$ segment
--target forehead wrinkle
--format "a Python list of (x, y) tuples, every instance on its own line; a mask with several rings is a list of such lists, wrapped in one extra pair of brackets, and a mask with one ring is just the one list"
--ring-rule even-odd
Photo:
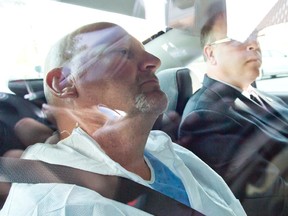
[(90, 32), (81, 33), (75, 36), (75, 40), (76, 44), (75, 45), (75, 49), (77, 49), (81, 50), (89, 47), (93, 47), (97, 46), (101, 44), (109, 44), (114, 42), (112, 41), (117, 41), (118, 39), (119, 38), (123, 36), (124, 30), (123, 30), (117, 26), (113, 26), (108, 28), (94, 31)]
[(92, 66), (95, 62), (96, 61), (101, 59), (101, 57), (104, 57), (105, 53), (108, 53), (118, 48), (129, 48), (130, 46), (129, 39), (131, 38), (127, 35), (123, 35), (123, 36), (118, 38), (114, 40), (114, 42), (105, 42), (101, 44), (97, 43), (94, 43), (94, 45), (85, 47), (86, 48), (81, 49), (81, 51), (75, 58), (76, 62), (79, 62), (78, 69), (80, 71), (84, 71), (88, 68)]
[(106, 45), (108, 45), (105, 51), (105, 52), (107, 51), (108, 52), (113, 51), (116, 47), (116, 49), (119, 48), (130, 48), (131, 44), (131, 36), (129, 35), (122, 35), (122, 36), (117, 38), (117, 40), (114, 40), (112, 43), (108, 44)]
[[(123, 30), (117, 26), (113, 26), (105, 29), (97, 30), (89, 32), (80, 33), (74, 36), (70, 47), (67, 51), (74, 56), (72, 62), (69, 64), (75, 64), (76, 68), (83, 70), (91, 65), (95, 60), (99, 56), (112, 46), (112, 45), (116, 43), (126, 35), (124, 30)], [(77, 61), (81, 65), (77, 65)]]

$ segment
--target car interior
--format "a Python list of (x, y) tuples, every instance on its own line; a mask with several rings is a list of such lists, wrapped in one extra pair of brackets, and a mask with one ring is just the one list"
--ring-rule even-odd
[[(46, 102), (43, 89), (43, 80), (14, 80), (9, 83), (9, 88), (16, 94), (5, 93), (1, 93), (1, 137), (6, 138), (9, 133), (9, 137), (17, 139), (17, 141), (11, 143), (10, 139), (4, 140), (6, 139), (1, 140), (0, 154), (3, 155), (8, 150), (18, 148), (23, 149), (22, 145), (19, 144), (19, 139), (14, 132), (14, 128), (17, 122), (24, 118), (32, 118), (44, 124), (54, 130), (56, 126), (47, 120), (41, 108), (42, 104)], [(190, 75), (190, 70), (187, 68), (176, 67), (178, 68), (171, 68), (162, 70), (157, 73), (161, 88), (167, 95), (169, 99), (169, 104), (166, 112), (158, 118), (153, 127), (153, 129), (161, 130), (161, 129), (170, 124), (167, 114), (172, 111), (176, 112), (180, 117), (182, 114), (186, 103), (192, 94), (192, 79)], [(166, 129), (163, 130), (168, 133), (174, 141), (177, 140), (177, 127)], [(31, 94), (33, 98), (33, 100), (24, 99), (25, 95)], [(33, 92), (28, 93), (27, 85), (29, 85)]]
[[(161, 117), (161, 121), (158, 119), (153, 129), (159, 129), (164, 128), (163, 124), (169, 124), (165, 116), (168, 112), (175, 111), (181, 116), (185, 104), (189, 98), (201, 85), (201, 80), (204, 73), (197, 71), (199, 67), (190, 67), (191, 63), (201, 55), (201, 51), (199, 37), (199, 29), (207, 17), (205, 13), (208, 7), (216, 3), (223, 6), (225, 1), (214, 0), (194, 1), (173, 0), (167, 2), (167, 6), (165, 12), (166, 29), (158, 32), (143, 41), (146, 50), (161, 59), (161, 65), (156, 73), (159, 79), (161, 87), (169, 97), (169, 105), (165, 114)], [(43, 90), (43, 78), (31, 79), (13, 79), (8, 81), (8, 87), (11, 93), (2, 92), (0, 96), (1, 110), (0, 123), (12, 131), (17, 121), (24, 117), (30, 117), (53, 128), (55, 128), (45, 117), (41, 109), (42, 104), (46, 102)], [(145, 17), (145, 8), (141, 1), (133, 1), (125, 2), (126, 7), (111, 7), (113, 0), (92, 2), (88, 1), (69, 1), (63, 0), (58, 2), (65, 4), (79, 5), (83, 7), (96, 8), (96, 9), (119, 13), (139, 18)], [(286, 92), (272, 92), (288, 103), (288, 95)], [(14, 147), (7, 144), (0, 146), (0, 152), (1, 156), (7, 149)], [(177, 139), (177, 130), (175, 127), (172, 132), (166, 131), (172, 136), (173, 140)], [(176, 39), (181, 37), (181, 41)]]
[[(169, 103), (167, 110), (158, 118), (153, 127), (153, 130), (162, 130), (169, 134), (172, 140), (177, 142), (178, 137), (178, 128), (185, 105), (191, 96), (200, 88), (204, 72), (203, 68), (203, 62), (198, 66), (197, 59), (202, 56), (202, 51), (200, 45), (199, 32), (201, 27), (207, 18), (207, 10), (212, 4), (220, 2), (222, 6), (225, 5), (226, 0), (161, 0), (164, 12), (158, 13), (163, 15), (165, 22), (164, 28), (157, 31), (149, 37), (141, 40), (146, 50), (161, 59), (162, 64), (156, 73), (162, 90), (168, 95)], [(8, 150), (15, 149), (25, 150), (25, 148), (19, 137), (17, 137), (14, 129), (17, 122), (24, 118), (31, 118), (55, 131), (57, 130), (56, 126), (48, 120), (43, 111), (42, 106), (46, 101), (43, 88), (43, 77), (38, 78), (30, 78), (10, 79), (7, 84), (9, 91), (4, 91), (0, 92), (0, 156), (2, 157)], [(58, 4), (70, 5), (82, 7), (120, 14), (138, 19), (144, 19), (149, 14), (148, 7), (144, 6), (147, 1), (137, 0), (100, 0), (96, 1), (82, 0), (55, 0)], [(277, 15), (281, 9), (280, 5), (285, 5), (286, 15), (280, 22), (288, 22), (288, 1), (279, 0), (275, 3), (274, 9), (269, 12)], [(270, 86), (266, 88), (268, 92), (281, 98), (288, 104), (288, 90), (283, 89), (274, 92)], [(262, 80), (257, 80), (253, 85), (257, 87), (267, 86), (269, 79), (266, 78)], [(176, 113), (179, 118), (176, 122), (172, 123), (169, 117), (170, 113)], [(277, 77), (273, 75), (274, 80), (286, 79), (284, 75)], [(35, 132), (31, 130), (31, 135)], [(1, 209), (1, 199), (0, 201), (0, 211)], [(278, 86), (273, 83), (272, 86)]]

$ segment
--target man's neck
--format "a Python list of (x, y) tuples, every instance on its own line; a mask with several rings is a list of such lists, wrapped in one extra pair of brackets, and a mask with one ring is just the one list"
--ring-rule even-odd
[(122, 119), (117, 121), (110, 124), (109, 122), (99, 129), (92, 134), (92, 136), (111, 159), (117, 162), (126, 169), (141, 176), (144, 179), (150, 179), (150, 171), (144, 159), (144, 151), (147, 140), (151, 129), (153, 125), (149, 122), (149, 118), (139, 118), (137, 117), (133, 118), (125, 117)]

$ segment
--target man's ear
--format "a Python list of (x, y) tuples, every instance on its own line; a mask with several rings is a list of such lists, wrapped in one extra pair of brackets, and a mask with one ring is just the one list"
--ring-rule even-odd
[(206, 45), (203, 50), (204, 56), (206, 58), (206, 62), (207, 61), (214, 65), (215, 63), (216, 65), (216, 60), (214, 54), (214, 50), (212, 46), (208, 45)]
[(46, 84), (50, 89), (50, 90), (54, 96), (60, 97), (62, 98), (73, 97), (77, 97), (78, 95), (78, 93), (74, 83), (72, 79), (69, 79), (69, 77), (65, 77), (62, 72), (62, 68), (55, 68), (47, 73), (46, 78)]

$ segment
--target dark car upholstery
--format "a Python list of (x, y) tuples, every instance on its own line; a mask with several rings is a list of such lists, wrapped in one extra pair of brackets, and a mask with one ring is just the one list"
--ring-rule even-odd
[[(8, 93), (4, 93), (0, 92), (0, 157), (7, 151), (11, 149), (22, 149), (24, 148), (23, 144), (15, 134), (14, 127), (19, 120), (25, 117), (31, 118), (43, 123), (45, 122), (45, 117), (42, 112), (40, 108), (31, 102), (17, 95), (12, 94)], [(29, 136), (29, 134), (26, 135)]]
[(21, 142), (16, 135), (14, 131), (10, 126), (5, 123), (1, 121), (0, 122), (0, 156), (1, 156), (6, 152), (11, 149), (24, 149), (22, 144)]
[[(166, 112), (158, 118), (154, 125), (153, 129), (163, 130), (165, 132), (170, 135), (171, 139), (176, 142), (177, 138), (177, 134), (178, 128), (184, 108), (187, 102), (191, 96), (193, 91), (192, 86), (192, 80), (190, 74), (190, 69), (181, 67), (171, 68), (160, 71), (156, 73), (157, 78), (158, 77), (161, 89), (167, 94), (169, 102)], [(176, 119), (171, 118), (172, 111), (174, 116), (176, 115), (179, 117)]]

